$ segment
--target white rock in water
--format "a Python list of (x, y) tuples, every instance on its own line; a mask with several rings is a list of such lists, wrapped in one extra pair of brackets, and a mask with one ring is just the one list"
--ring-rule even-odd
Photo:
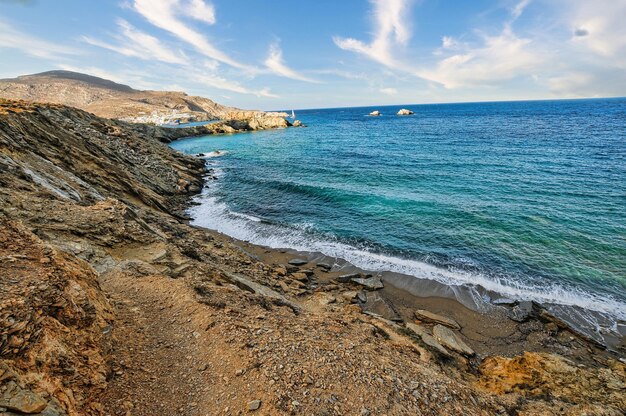
[(402, 109), (398, 111), (397, 115), (401, 115), (399, 116), (406, 115), (413, 115), (414, 113), (413, 111), (406, 109)]
[(376, 110), (372, 112), (368, 115), (373, 116), (379, 116), (381, 115), (380, 111)]

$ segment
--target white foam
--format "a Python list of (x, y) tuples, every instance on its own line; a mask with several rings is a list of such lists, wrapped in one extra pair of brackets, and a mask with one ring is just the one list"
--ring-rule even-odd
[(214, 158), (223, 156), (228, 153), (225, 151), (221, 151), (217, 150), (215, 151), (214, 151), (206, 153), (201, 153), (196, 156), (203, 159), (207, 159)]
[(540, 286), (536, 283), (527, 283), (514, 278), (505, 276), (497, 278), (467, 271), (443, 269), (423, 262), (395, 257), (348, 245), (330, 238), (316, 238), (303, 231), (313, 228), (311, 224), (302, 224), (293, 228), (264, 223), (260, 218), (250, 216), (246, 214), (232, 212), (212, 195), (212, 186), (207, 188), (196, 198), (200, 205), (193, 206), (189, 211), (195, 225), (216, 230), (237, 239), (272, 248), (286, 248), (308, 252), (319, 252), (331, 257), (341, 258), (362, 269), (370, 271), (390, 271), (436, 281), (447, 285), (475, 287), (479, 286), (490, 291), (496, 292), (504, 296), (520, 300), (532, 300), (545, 304), (576, 306), (620, 320), (626, 320), (626, 303), (607, 296), (590, 293), (575, 287), (568, 287), (552, 282)]

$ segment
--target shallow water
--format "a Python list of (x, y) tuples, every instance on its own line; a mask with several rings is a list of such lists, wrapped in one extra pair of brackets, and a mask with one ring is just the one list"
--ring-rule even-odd
[[(478, 285), (510, 297), (564, 305), (575, 305), (601, 314), (612, 322), (603, 331), (616, 331), (618, 320), (626, 321), (626, 99), (486, 103), (381, 107), (382, 117), (367, 117), (374, 108), (352, 108), (296, 111), (298, 116), (308, 127), (225, 136), (212, 136), (184, 139), (171, 146), (190, 155), (218, 150), (225, 152), (206, 161), (216, 170), (219, 180), (210, 183), (190, 212), (196, 224), (220, 231), (237, 238), (272, 247), (286, 247), (343, 258), (366, 270), (393, 271), (455, 285)], [(415, 116), (395, 116), (400, 107), (415, 110)]]

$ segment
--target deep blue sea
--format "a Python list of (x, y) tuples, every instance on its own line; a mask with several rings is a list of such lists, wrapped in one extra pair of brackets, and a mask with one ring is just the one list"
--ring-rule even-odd
[[(586, 308), (620, 320), (626, 320), (626, 99), (480, 103), (302, 110), (295, 113), (308, 127), (230, 135), (191, 138), (172, 143), (172, 147), (188, 154), (222, 152), (206, 160), (220, 179), (210, 182), (190, 212), (195, 223), (259, 245), (319, 252), (344, 259), (369, 271), (393, 271), (452, 284), (478, 285), (510, 297)], [(394, 114), (401, 108), (412, 109), (416, 115), (400, 117)], [(366, 116), (376, 108), (384, 114), (380, 117)]]

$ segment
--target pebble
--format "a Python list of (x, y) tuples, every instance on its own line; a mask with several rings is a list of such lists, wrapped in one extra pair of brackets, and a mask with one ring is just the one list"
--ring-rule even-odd
[(295, 258), (297, 259), (292, 259), (287, 263), (294, 266), (302, 266), (308, 263), (308, 261), (301, 259), (299, 259)]
[(248, 409), (251, 411), (255, 411), (259, 409), (261, 405), (261, 400), (253, 400), (248, 403)]

